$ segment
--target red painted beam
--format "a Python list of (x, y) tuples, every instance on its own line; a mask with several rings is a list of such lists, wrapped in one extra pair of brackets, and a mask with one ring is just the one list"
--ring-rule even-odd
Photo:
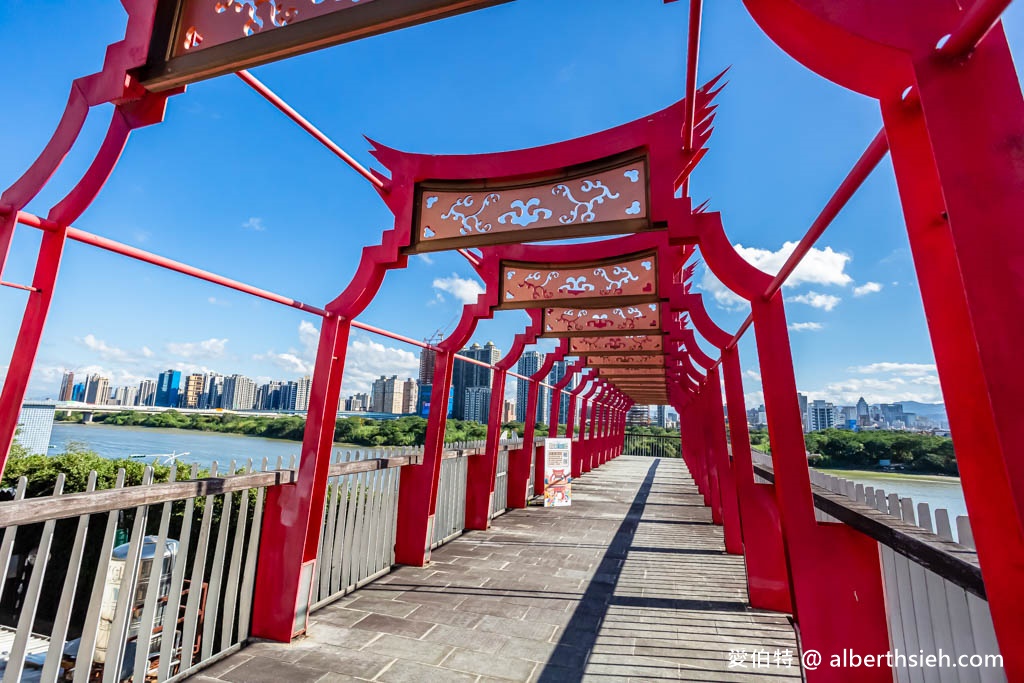
[(767, 301), (777, 292), (828, 227), (888, 152), (889, 148), (884, 129), (879, 131), (813, 223), (807, 232), (768, 287), (763, 297)]
[(949, 57), (960, 57), (970, 52), (985, 36), (998, 21), (1013, 0), (977, 0), (965, 13), (963, 20), (960, 25), (937, 50), (941, 55)]
[(326, 135), (246, 70), (236, 72), (237, 76), (303, 129), (377, 188), (385, 190), (385, 183), (357, 161), (335, 143)]
[(684, 149), (692, 152), (693, 142), (695, 111), (695, 102), (701, 21), (702, 15), (702, 0), (690, 0), (688, 30), (686, 83), (685, 90), (686, 105), (684, 123), (682, 134)]
[(14, 283), (0, 280), (0, 286), (4, 286), (25, 291), (33, 292), (37, 292), (40, 290), (38, 288), (31, 286)]

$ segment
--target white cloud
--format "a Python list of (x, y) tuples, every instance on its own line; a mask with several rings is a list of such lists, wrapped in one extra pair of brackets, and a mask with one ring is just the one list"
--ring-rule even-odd
[(925, 403), (938, 403), (943, 401), (935, 364), (894, 362), (877, 362), (866, 365), (849, 367), (847, 371), (857, 375), (826, 384), (821, 390), (805, 392), (810, 398), (827, 400), (844, 405), (852, 405), (862, 396), (870, 403), (891, 403), (899, 401), (917, 401)]
[(448, 293), (464, 304), (469, 304), (475, 302), (479, 294), (483, 293), (483, 287), (477, 280), (461, 278), (454, 273), (450, 276), (452, 277), (435, 279), (431, 285), (436, 289)]
[(811, 331), (819, 331), (823, 329), (824, 325), (818, 322), (798, 322), (789, 324), (789, 329), (794, 332)]
[(853, 289), (853, 295), (856, 297), (864, 296), (868, 294), (880, 292), (883, 287), (880, 283), (874, 282), (867, 282), (862, 285), (858, 286)]
[(261, 217), (250, 217), (240, 226), (245, 229), (260, 232), (267, 230)]
[(356, 338), (350, 341), (348, 349), (343, 377), (343, 391), (347, 394), (355, 392), (369, 392), (373, 381), (382, 375), (389, 376), (396, 375), (401, 379), (418, 375), (419, 364), (418, 355), (408, 350), (391, 347), (369, 339)]
[(762, 391), (755, 391), (753, 392), (748, 392), (744, 394), (744, 400), (746, 408), (748, 409), (758, 408), (759, 406), (764, 404), (764, 395)]
[(705, 266), (700, 285), (701, 290), (712, 295), (716, 303), (721, 307), (728, 310), (737, 311), (742, 309), (749, 305), (747, 301), (730, 290), (711, 272), (710, 268)]
[(92, 351), (96, 352), (102, 358), (108, 360), (128, 360), (129, 354), (122, 349), (108, 345), (106, 342), (97, 338), (92, 334), (88, 334), (83, 338), (75, 338), (75, 341), (83, 345)]
[[(834, 251), (830, 246), (823, 249), (812, 248), (783, 285), (790, 288), (805, 283), (812, 284), (846, 286), (852, 282), (852, 278), (844, 271), (850, 260), (850, 255)], [(780, 249), (773, 251), (752, 247), (744, 247), (740, 244), (733, 245), (738, 253), (746, 260), (759, 269), (773, 275), (778, 272), (799, 243), (786, 241)]]
[[(848, 254), (835, 251), (830, 246), (823, 249), (812, 248), (786, 281), (784, 287), (790, 288), (803, 284), (813, 284), (845, 287), (852, 283), (852, 278), (844, 271), (851, 258)], [(795, 249), (799, 242), (785, 242), (782, 247), (775, 251), (753, 247), (744, 247), (741, 243), (733, 245), (737, 252), (747, 261), (762, 271), (775, 276)], [(730, 310), (737, 310), (746, 306), (746, 301), (729, 290), (706, 266), (699, 286), (704, 291), (710, 293), (721, 307)]]
[(849, 378), (827, 384), (822, 390), (805, 392), (810, 400), (821, 399), (831, 401), (838, 405), (853, 405), (862, 395), (868, 403), (893, 403), (899, 401), (916, 401), (924, 403), (939, 403), (943, 400), (936, 376), (934, 382), (929, 379), (925, 381), (916, 381), (923, 378), (917, 378), (909, 382), (901, 377), (873, 378)]
[(434, 265), (434, 260), (429, 254), (425, 253), (421, 253), (416, 255), (421, 261), (428, 265)]
[(757, 382), (761, 382), (762, 380), (761, 376), (758, 372), (751, 370), (746, 370), (744, 374), (749, 378)]
[(315, 358), (319, 340), (319, 331), (316, 326), (307, 321), (301, 321), (298, 328), (299, 340), (306, 354), (310, 359)]
[(151, 358), (154, 356), (154, 352), (147, 346), (142, 346), (141, 351), (142, 355), (146, 358)]
[(841, 298), (833, 295), (819, 293), (810, 290), (809, 292), (789, 298), (789, 301), (805, 304), (815, 308), (831, 311), (841, 302)]
[(935, 364), (910, 363), (888, 362), (877, 362), (868, 365), (858, 366), (848, 368), (849, 371), (861, 374), (895, 374), (905, 376), (919, 376), (933, 374), (938, 370)]
[(311, 375), (314, 368), (314, 362), (305, 360), (294, 352), (277, 353), (273, 351), (269, 351), (263, 354), (254, 354), (253, 360), (267, 361), (287, 372), (299, 375)]
[(195, 342), (167, 342), (166, 347), (167, 351), (172, 355), (187, 359), (196, 358), (206, 358), (219, 357), (223, 355), (228, 339), (226, 338), (221, 339), (211, 338), (211, 339)]

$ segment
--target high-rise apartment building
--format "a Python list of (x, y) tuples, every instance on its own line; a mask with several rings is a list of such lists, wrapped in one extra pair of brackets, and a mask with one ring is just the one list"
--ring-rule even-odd
[(223, 408), (231, 410), (252, 410), (255, 404), (255, 382), (249, 378), (241, 375), (236, 374), (229, 377), (225, 377), (223, 381)]
[(138, 405), (138, 388), (131, 386), (125, 386), (116, 388), (116, 395), (111, 399), (116, 405), (125, 406), (134, 406)]
[(195, 373), (188, 375), (185, 379), (184, 390), (180, 393), (179, 400), (179, 406), (185, 408), (196, 409), (200, 407), (200, 401), (205, 389), (205, 383), (206, 377), (202, 374)]
[(860, 397), (857, 402), (856, 407), (856, 415), (857, 421), (860, 426), (866, 426), (870, 424), (870, 417), (868, 404), (863, 397)]
[(420, 386), (416, 380), (409, 378), (403, 384), (403, 401), (401, 413), (407, 415), (416, 413), (419, 394), (418, 387)]
[[(473, 387), (491, 387), (493, 372), (492, 368), (481, 366), (456, 359), (454, 364), (452, 385), (453, 395), (452, 416), (458, 419), (465, 419), (465, 403), (466, 389)], [(501, 351), (489, 340), (483, 347), (475, 343), (459, 352), (461, 355), (493, 365), (501, 357)]]
[[(552, 371), (549, 375), (547, 382), (553, 386), (564, 378), (569, 366), (566, 361), (556, 361), (552, 367)], [(559, 405), (559, 413), (558, 420), (560, 424), (565, 424), (568, 420), (568, 412), (569, 402), (567, 397), (564, 393)], [(573, 377), (565, 388), (565, 390), (573, 390), (578, 384), (579, 380), (578, 375)], [(550, 411), (551, 397), (551, 391), (544, 387), (541, 387), (547, 394), (548, 411)]]
[(224, 407), (223, 398), (224, 376), (213, 373), (207, 376), (206, 383), (206, 389), (200, 406), (205, 409), (216, 409)]
[(422, 349), (419, 358), (418, 384), (423, 385), (432, 385), (434, 373), (435, 369), (436, 352), (431, 349)]
[(365, 412), (369, 411), (372, 404), (370, 395), (365, 393), (356, 393), (348, 398), (345, 403), (345, 410), (351, 412)]
[(288, 411), (308, 411), (311, 382), (310, 376), (306, 376), (296, 381), (291, 381), (281, 387), (281, 404), (280, 409)]
[(74, 387), (74, 373), (69, 371), (64, 372), (58, 397), (58, 400), (63, 401), (71, 401)]
[(84, 402), (85, 398), (85, 393), (86, 383), (82, 382), (75, 384), (73, 389), (72, 396), (72, 401)]
[(464, 403), (465, 417), (462, 419), (483, 423), (487, 423), (489, 418), (489, 412), (491, 393), (491, 387), (484, 386), (468, 387), (465, 393)]
[(405, 385), (404, 381), (399, 381), (396, 374), (389, 378), (382, 375), (379, 379), (375, 380), (372, 386), (371, 399), (371, 411), (376, 412), (395, 414), (400, 414), (404, 411), (405, 402), (404, 393)]
[[(541, 354), (535, 351), (527, 351), (522, 354), (516, 368), (516, 372), (521, 375), (529, 377), (536, 373), (540, 368), (542, 362), (542, 358)], [(529, 381), (516, 378), (516, 422), (526, 423), (526, 414), (528, 398)], [(538, 413), (541, 402), (538, 399)]]
[(156, 390), (157, 386), (155, 382), (149, 379), (145, 379), (140, 381), (138, 389), (138, 401), (137, 405), (142, 406), (153, 406), (155, 403)]
[(807, 396), (801, 393), (798, 393), (798, 400), (803, 430), (805, 434), (809, 431), (808, 414), (808, 401)]
[(809, 403), (807, 411), (807, 416), (808, 430), (813, 432), (834, 427), (837, 422), (837, 412), (833, 404), (822, 400), (815, 400)]
[(667, 406), (663, 405), (657, 405), (655, 408), (655, 425), (663, 429), (667, 427)]
[(96, 375), (92, 375), (87, 378), (85, 390), (85, 402), (94, 405), (105, 405), (109, 399), (110, 395), (109, 379)]
[(516, 415), (516, 405), (515, 401), (505, 399), (503, 402), (503, 407), (501, 420), (502, 424), (515, 421)]
[(174, 408), (178, 407), (179, 394), (181, 378), (181, 371), (170, 370), (160, 373), (158, 378), (155, 405), (159, 407), (167, 407)]

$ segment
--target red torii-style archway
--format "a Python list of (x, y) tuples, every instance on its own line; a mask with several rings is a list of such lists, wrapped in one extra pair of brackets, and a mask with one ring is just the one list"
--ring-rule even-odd
[[(760, 494), (764, 511), (776, 504), (791, 592), (805, 645), (875, 646), (880, 638), (840, 639), (844, 634), (878, 633), (877, 562), (854, 534), (836, 534), (808, 521), (811, 507), (795, 402), (795, 386), (779, 287), (884, 152), (891, 149), (943, 391), (960, 458), (963, 485), (994, 622), (1010, 678), (1024, 676), (1024, 658), (1011, 649), (1024, 637), (1019, 579), (1024, 566), (1024, 467), (1013, 452), (1016, 419), (1014, 398), (1022, 373), (1012, 341), (1020, 337), (1024, 282), (1015, 264), (1024, 256), (1016, 225), (1024, 200), (1014, 147), (1004, 141), (1022, 138), (1024, 102), (998, 17), (1009, 0), (975, 0), (964, 12), (958, 3), (922, 0), (893, 3), (882, 0), (744, 0), (753, 17), (781, 47), (817, 73), (880, 101), (885, 127), (783, 269), (774, 279), (738, 262), (716, 216), (672, 210), (666, 222), (671, 241), (699, 244), (711, 269), (732, 289), (752, 302), (752, 318), (722, 347), (721, 363), (730, 415), (741, 416), (742, 391), (736, 341), (752, 322), (757, 337), (769, 417), (776, 479), (775, 489), (747, 481), (747, 439), (741, 418), (729, 420), (741, 518), (750, 498)], [(26, 174), (0, 197), (0, 267), (5, 263), (16, 223), (43, 229), (44, 235), (32, 286), (0, 282), (29, 292), (29, 300), (0, 402), (0, 443), (9, 444), (46, 319), (65, 241), (72, 238), (323, 316), (324, 320), (313, 393), (314, 407), (325, 415), (336, 398), (343, 363), (332, 352), (345, 346), (354, 313), (362, 310), (382, 269), (405, 265), (402, 237), (391, 231), (374, 256), (365, 258), (356, 283), (326, 311), (91, 235), (71, 226), (102, 186), (131, 130), (161, 120), (166, 99), (180, 84), (166, 79), (171, 34), (165, 30), (164, 43), (150, 38), (170, 25), (152, 0), (123, 0), (130, 17), (125, 40), (111, 46), (102, 72), (74, 83), (66, 112), (50, 143)], [(701, 379), (686, 354), (665, 375), (666, 390), (693, 431), (684, 453), (707, 497), (722, 506), (723, 464), (717, 428), (706, 425), (722, 407), (716, 366)], [(115, 104), (114, 118), (94, 163), (67, 197), (43, 219), (22, 210), (46, 182), (74, 143), (89, 108), (108, 102)], [(664, 160), (678, 172), (674, 191), (703, 153), (711, 112), (699, 103), (696, 74), (701, 2), (692, 0), (681, 151), (665, 136)], [(282, 492), (274, 510), (295, 530), (305, 526), (303, 559), (315, 530), (311, 516), (326, 472), (316, 455), (329, 447), (326, 421), (309, 419), (299, 485)], [(315, 23), (319, 43), (293, 43), (296, 27), (276, 29), (264, 53), (249, 51), (243, 61), (219, 60), (221, 72), (374, 31), (374, 27), (336, 21), (341, 12)], [(824, 623), (813, 571), (828, 552), (844, 574), (832, 578), (841, 599), (832, 608), (852, 607), (841, 630)], [(390, 28), (454, 11), (456, 3), (417, 1), (414, 11), (394, 17)], [(386, 200), (406, 190), (366, 171)], [(651, 185), (651, 198), (671, 207), (669, 185)], [(805, 536), (826, 538), (829, 549), (806, 546)], [(570, 434), (574, 431), (577, 390), (570, 392)], [(843, 602), (853, 588), (865, 604)], [(607, 381), (595, 369), (591, 388)], [(783, 361), (766, 370), (765, 355)], [(490, 4), (483, 0), (461, 4), (463, 9)], [(348, 10), (346, 16), (367, 16), (364, 9)], [(196, 78), (211, 75), (199, 68), (189, 72)], [(275, 618), (295, 615), (292, 604)], [(454, 350), (440, 349), (449, 365)], [(812, 675), (825, 680), (831, 673), (821, 670)], [(477, 177), (494, 177), (477, 167)]]

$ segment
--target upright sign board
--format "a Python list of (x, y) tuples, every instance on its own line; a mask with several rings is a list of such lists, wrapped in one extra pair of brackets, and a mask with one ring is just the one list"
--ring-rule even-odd
[(567, 438), (546, 438), (545, 444), (544, 495), (544, 503), (545, 507), (571, 506), (571, 440)]

